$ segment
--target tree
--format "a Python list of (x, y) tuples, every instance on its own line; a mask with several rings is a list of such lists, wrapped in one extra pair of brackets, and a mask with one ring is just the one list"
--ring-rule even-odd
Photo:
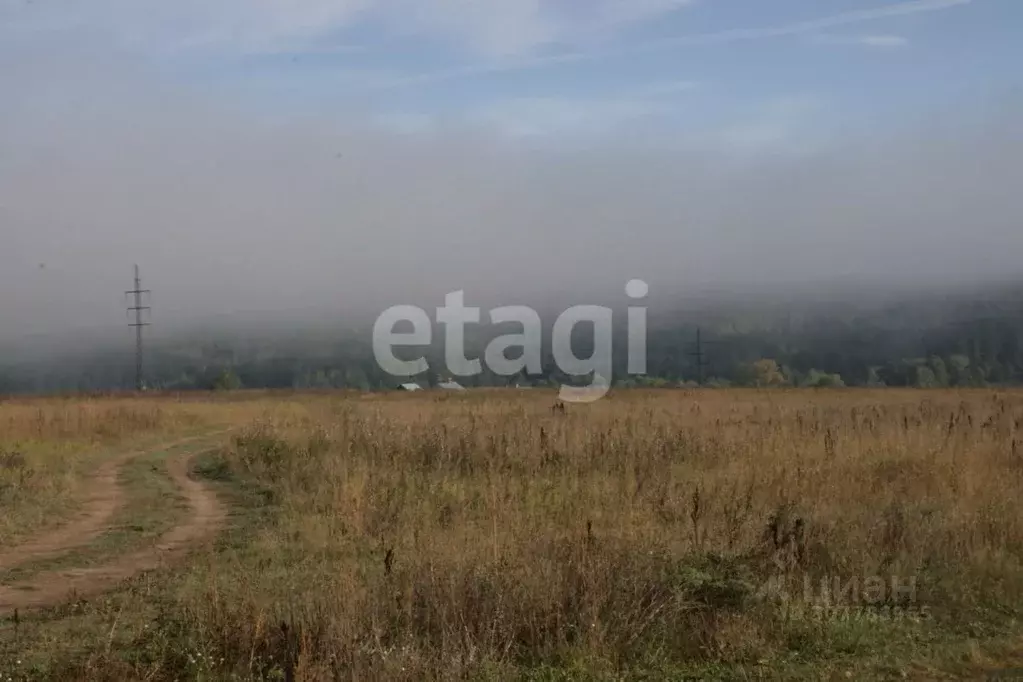
[(957, 354), (949, 357), (947, 364), (951, 385), (958, 386), (967, 386), (971, 384), (970, 360), (968, 356)]
[(910, 375), (912, 367), (904, 361), (890, 361), (877, 370), (878, 377), (883, 384), (887, 386), (907, 386), (912, 383)]
[(808, 373), (805, 379), (804, 386), (820, 388), (837, 388), (846, 386), (844, 382), (839, 374), (832, 374), (820, 371), (812, 368)]
[(235, 390), (240, 389), (242, 385), (240, 379), (232, 370), (223, 369), (214, 381), (213, 388), (218, 391)]
[(936, 386), (941, 387), (945, 387), (949, 386), (950, 380), (950, 375), (946, 365), (940, 356), (932, 356), (928, 361), (928, 365), (934, 376)]
[(753, 368), (754, 382), (756, 386), (761, 387), (780, 386), (786, 383), (785, 378), (776, 360), (771, 359), (761, 359), (753, 362)]
[(939, 386), (935, 374), (929, 366), (921, 364), (914, 367), (914, 385), (919, 388), (933, 388)]

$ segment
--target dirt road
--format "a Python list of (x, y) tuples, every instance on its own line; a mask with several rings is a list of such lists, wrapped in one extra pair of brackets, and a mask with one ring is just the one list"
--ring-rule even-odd
[[(53, 607), (73, 598), (83, 598), (112, 589), (120, 582), (140, 572), (155, 569), (182, 556), (199, 545), (215, 537), (226, 517), (226, 511), (213, 492), (200, 482), (189, 477), (189, 464), (197, 453), (191, 447), (189, 451), (173, 454), (166, 460), (167, 472), (187, 502), (189, 513), (185, 520), (162, 535), (155, 544), (115, 558), (100, 566), (42, 572), (22, 582), (0, 585), (0, 618), (16, 612)], [(146, 452), (131, 452), (108, 460), (94, 474), (88, 486), (88, 492), (77, 517), (63, 526), (42, 533), (19, 546), (0, 552), (0, 571), (25, 563), (65, 555), (87, 546), (94, 540), (111, 529), (110, 521), (123, 504), (126, 495), (118, 475), (123, 466)], [(161, 446), (160, 451), (205, 438), (196, 436)]]

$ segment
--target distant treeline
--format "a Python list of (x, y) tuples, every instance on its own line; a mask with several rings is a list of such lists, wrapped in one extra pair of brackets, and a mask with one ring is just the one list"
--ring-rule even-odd
[[(943, 387), (1023, 384), (1023, 319), (1011, 295), (995, 305), (987, 299), (932, 300), (897, 303), (867, 311), (823, 304), (799, 312), (756, 309), (703, 310), (688, 316), (663, 314), (651, 319), (646, 377), (627, 376), (625, 329), (615, 329), (614, 382), (623, 385), (796, 386), (892, 386)], [(408, 380), (431, 386), (446, 377), (441, 348), (425, 349), (433, 370), (418, 377), (394, 377), (383, 372), (374, 360), (368, 334), (293, 331), (287, 339), (240, 337), (194, 338), (152, 345), (146, 357), (146, 384), (153, 389), (316, 388), (388, 389)], [(0, 393), (120, 390), (134, 384), (134, 363), (129, 343), (122, 349), (58, 357), (45, 362), (19, 362), (18, 357), (0, 358)], [(548, 358), (540, 374), (505, 377), (485, 372), (478, 376), (457, 378), (464, 386), (546, 385), (570, 381)], [(469, 342), (468, 356), (478, 356), (489, 337), (515, 330), (500, 329)], [(581, 332), (576, 352), (586, 356), (586, 334)], [(701, 345), (695, 345), (699, 329)]]

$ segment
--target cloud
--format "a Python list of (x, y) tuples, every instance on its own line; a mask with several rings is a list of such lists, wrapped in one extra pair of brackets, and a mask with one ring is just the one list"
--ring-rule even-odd
[(683, 46), (727, 43), (740, 41), (790, 36), (819, 32), (825, 29), (876, 21), (884, 19), (938, 11), (971, 4), (975, 0), (910, 0), (904, 2), (877, 8), (853, 11), (805, 21), (771, 27), (729, 30), (711, 33), (693, 35), (648, 42), (644, 45), (633, 48), (628, 51), (659, 50)]
[(689, 5), (693, 0), (589, 0), (585, 3), (568, 3), (555, 0), (442, 0), (401, 0), (378, 9), (383, 21), (400, 33), (412, 33), (448, 39), (456, 44), (468, 47), (474, 52), (492, 58), (505, 58), (528, 55), (543, 47), (576, 47), (587, 44), (596, 44), (613, 37), (620, 31), (649, 21)]
[(781, 152), (800, 153), (813, 146), (814, 136), (811, 132), (816, 117), (826, 106), (825, 100), (807, 93), (772, 98), (756, 107), (749, 118), (726, 125), (711, 135), (724, 151), (744, 155)]
[[(142, 50), (209, 51), (240, 53), (321, 52), (354, 47), (346, 42), (352, 29), (376, 26), (397, 40), (412, 35), (456, 45), (488, 58), (487, 64), (419, 76), (418, 82), (523, 68), (532, 68), (568, 61), (639, 52), (822, 32), (827, 29), (966, 5), (973, 0), (917, 0), (771, 27), (733, 29), (610, 47), (606, 44), (630, 27), (645, 24), (690, 5), (694, 0), (591, 0), (585, 4), (545, 0), (359, 0), (180, 0), (94, 0), (84, 3), (61, 0), (27, 3), (22, 0), (0, 0), (0, 32), (29, 38), (44, 33), (75, 33), (111, 39), (121, 46)], [(885, 45), (887, 36), (867, 36), (866, 44)], [(563, 50), (558, 54), (548, 54), (553, 49)]]
[[(133, 50), (143, 54), (170, 52), (176, 54), (319, 54), (363, 50), (362, 60), (371, 59), (374, 51), (398, 45), (410, 37), (456, 46), (471, 52), (475, 59), (466, 65), (416, 73), (379, 73), (354, 88), (369, 90), (400, 88), (644, 53), (798, 35), (826, 34), (829, 29), (969, 5), (973, 0), (908, 0), (890, 5), (775, 26), (732, 29), (637, 42), (620, 39), (632, 27), (647, 24), (688, 6), (695, 0), (594, 0), (584, 3), (549, 0), (347, 0), (175, 0), (91, 0), (87, 3), (62, 0), (26, 3), (22, 0), (0, 0), (0, 45), (26, 45), (35, 50), (45, 46), (54, 51), (72, 51), (85, 45)], [(860, 37), (862, 44), (873, 47), (896, 47), (900, 37), (879, 34)], [(359, 41), (374, 36), (368, 45)]]
[(860, 43), (868, 47), (889, 48), (898, 48), (907, 46), (909, 42), (907, 38), (895, 35), (868, 35), (860, 37)]
[(413, 35), (458, 46), (492, 59), (529, 54), (545, 46), (574, 47), (603, 42), (620, 31), (651, 20), (690, 4), (693, 0), (589, 0), (585, 3), (566, 3), (559, 0), (318, 0), (93, 0), (87, 3), (62, 0), (28, 3), (23, 0), (0, 0), (0, 26), (3, 30), (29, 36), (45, 32), (76, 32), (110, 37), (122, 46), (149, 50), (208, 51), (249, 54), (332, 50), (331, 42), (354, 28), (377, 27), (395, 40)]
[[(758, 288), (793, 279), (827, 278), (839, 271), (882, 282), (895, 275), (927, 284), (1019, 271), (1023, 142), (1016, 123), (1021, 108), (1001, 105), (1002, 119), (974, 118), (973, 100), (938, 108), (949, 121), (900, 126), (888, 119), (871, 131), (817, 145), (812, 154), (785, 154), (820, 105), (812, 95), (797, 94), (767, 103), (747, 119), (733, 121), (731, 148), (725, 131), (662, 126), (648, 106), (678, 102), (635, 98), (642, 85), (607, 101), (536, 99), (509, 103), (524, 129), (602, 130), (579, 144), (533, 144), (460, 120), (430, 127), (415, 119), (393, 119), (390, 130), (348, 114), (321, 119), (273, 118), (203, 92), (201, 96), (129, 64), (104, 63), (101, 68), (68, 65), (39, 88), (37, 74), (4, 73), (7, 79), (26, 78), (0, 120), (0, 210), (0, 307), (4, 312), (3, 335), (66, 330), (86, 323), (125, 333), (121, 296), (136, 261), (154, 295), (154, 333), (166, 333), (199, 316), (254, 310), (275, 316), (316, 306), (320, 319), (345, 327), (351, 307), (378, 311), (400, 302), (439, 306), (445, 292), (465, 288), (468, 300), (507, 305), (566, 290), (588, 303), (636, 276), (650, 281), (652, 293), (712, 285)], [(770, 124), (785, 127), (782, 143)]]
[(820, 33), (829, 29), (877, 21), (885, 19), (939, 11), (969, 5), (976, 0), (910, 0), (896, 4), (870, 9), (853, 11), (799, 22), (768, 27), (731, 29), (712, 32), (685, 35), (591, 51), (571, 51), (550, 55), (506, 61), (495, 64), (473, 65), (422, 73), (395, 80), (390, 86), (426, 84), (462, 78), (549, 67), (556, 65), (646, 53), (653, 53), (688, 47), (718, 45), (740, 42)]
[(556, 97), (526, 97), (509, 99), (490, 104), (474, 113), (471, 118), (506, 135), (529, 137), (550, 135), (589, 136), (609, 133), (622, 126), (655, 115), (659, 109), (648, 100), (627, 98), (617, 99), (580, 99)]
[(701, 83), (691, 80), (672, 80), (649, 83), (626, 89), (614, 95), (604, 94), (597, 96), (532, 96), (501, 98), (469, 111), (457, 122), (494, 131), (504, 136), (519, 137), (554, 137), (571, 143), (582, 139), (611, 134), (622, 130), (633, 129), (642, 123), (657, 124), (677, 106), (680, 97), (698, 88)]
[[(780, 98), (743, 117), (686, 129), (663, 120), (697, 84), (687, 80), (647, 83), (614, 94), (513, 97), (443, 119), (413, 112), (384, 115), (373, 104), (362, 119), (349, 109), (325, 121), (290, 115), (199, 86), (189, 90), (175, 75), (141, 61), (56, 40), (33, 41), (31, 59), (0, 38), (0, 226), (0, 307), (5, 313), (0, 336), (94, 324), (122, 332), (121, 293), (136, 261), (155, 292), (157, 333), (195, 316), (236, 311), (439, 303), (445, 290), (500, 294), (502, 304), (516, 303), (520, 293), (573, 288), (586, 293), (639, 276), (660, 287), (738, 282), (754, 287), (788, 278), (828, 277), (838, 267), (866, 278), (899, 275), (937, 281), (1019, 270), (1023, 143), (1016, 124), (1021, 107), (1002, 106), (1004, 121), (959, 117), (942, 130), (932, 120), (898, 129), (890, 118), (856, 137), (817, 143), (812, 154), (781, 154), (805, 140), (822, 103), (804, 95)], [(88, 5), (36, 0), (28, 10), (0, 3), (0, 32), (77, 31), (144, 44), (150, 35), (177, 49), (328, 50), (334, 27), (353, 25), (378, 9), (368, 0), (345, 3), (224, 0), (215, 7), (193, 1), (160, 4), (166, 23), (142, 16), (128, 0), (96, 0)], [(576, 32), (564, 14), (529, 11), (509, 36), (478, 32), (482, 16), (448, 27), (414, 15), (393, 25), (451, 39), (482, 40), (472, 48), (492, 55), (534, 51), (543, 45), (580, 40), (587, 49), (550, 56), (505, 58), (458, 71), (455, 77), (615, 54), (600, 44), (617, 28), (667, 10), (669, 3), (652, 2), (641, 12), (622, 5)], [(637, 46), (641, 50), (826, 32), (831, 27), (964, 5), (965, 1), (912, 3), (777, 28), (704, 34)], [(126, 12), (108, 27), (106, 9), (117, 6)]]
[(29, 36), (47, 32), (62, 34), (73, 33), (112, 40), (122, 47), (152, 51), (228, 50), (241, 53), (275, 52), (292, 49), (299, 44), (312, 45), (335, 29), (346, 26), (376, 4), (374, 0), (179, 0), (170, 3), (153, 0), (95, 0), (85, 3), (62, 0), (28, 3), (17, 0), (8, 0), (0, 9), (0, 25)]
[(813, 42), (828, 45), (845, 45), (879, 49), (894, 49), (903, 48), (909, 46), (909, 40), (903, 36), (888, 34), (856, 35), (851, 36), (847, 35), (820, 34), (813, 36)]
[(637, 96), (650, 97), (670, 97), (685, 93), (688, 93), (700, 87), (701, 83), (695, 80), (675, 80), (653, 83), (637, 88), (635, 92)]

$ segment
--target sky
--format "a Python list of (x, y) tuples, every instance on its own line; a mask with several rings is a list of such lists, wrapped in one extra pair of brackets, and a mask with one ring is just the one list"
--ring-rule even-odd
[(123, 296), (136, 262), (153, 294), (154, 324), (165, 329), (202, 316), (316, 311), (317, 315), (411, 303), (440, 305), (445, 292), (459, 289), (507, 305), (556, 291), (595, 297), (617, 292), (633, 277), (648, 280), (653, 292), (838, 280), (944, 282), (1021, 275), (1023, 111), (1023, 3), (1013, 0), (402, 0), (0, 0), (0, 339), (124, 325)]

